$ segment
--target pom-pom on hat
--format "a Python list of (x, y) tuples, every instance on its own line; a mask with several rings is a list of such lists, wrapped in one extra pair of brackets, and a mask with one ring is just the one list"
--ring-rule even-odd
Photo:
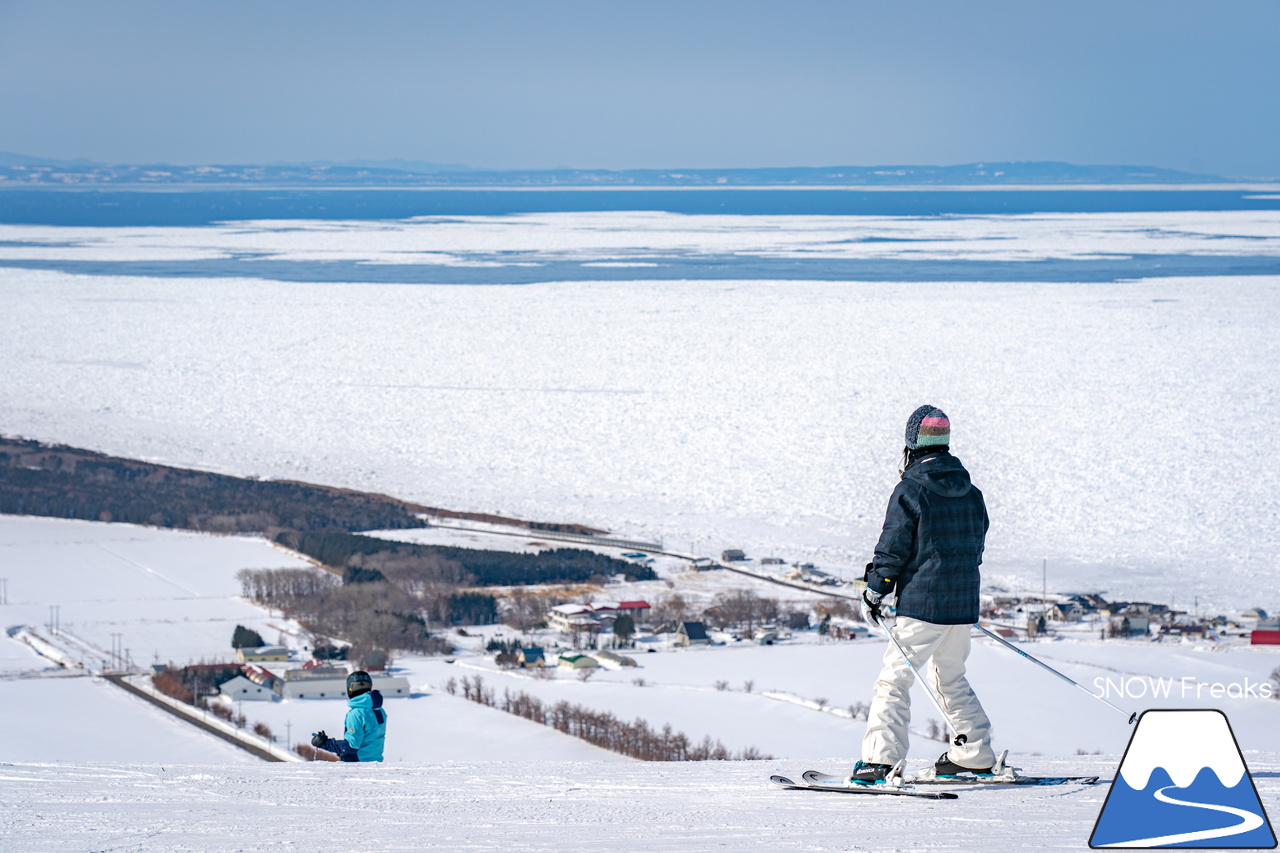
[(909, 418), (905, 432), (905, 444), (908, 449), (914, 450), (918, 448), (950, 445), (950, 423), (948, 417), (942, 410), (930, 405), (925, 405), (916, 409)]

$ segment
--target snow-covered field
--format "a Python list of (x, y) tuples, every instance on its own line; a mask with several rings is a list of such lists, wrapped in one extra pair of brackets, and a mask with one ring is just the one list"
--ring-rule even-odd
[[(93, 677), (67, 674), (14, 638), (0, 634), (0, 729), (11, 734), (0, 754), (0, 821), (6, 850), (263, 850), (291, 844), (316, 851), (423, 849), (623, 850), (784, 849), (1012, 849), (1032, 833), (1045, 849), (1081, 849), (1106, 793), (1106, 787), (961, 792), (962, 802), (907, 802), (774, 790), (768, 774), (844, 768), (857, 757), (864, 723), (849, 716), (849, 705), (866, 700), (886, 644), (876, 640), (832, 642), (804, 632), (773, 646), (740, 643), (696, 650), (642, 643), (636, 668), (597, 671), (585, 682), (565, 670), (550, 681), (498, 670), (490, 658), (471, 651), (508, 628), (470, 629), (454, 659), (401, 657), (395, 673), (410, 678), (414, 696), (389, 700), (388, 763), (359, 769), (336, 764), (268, 766)], [(234, 573), (240, 568), (290, 564), (291, 557), (259, 541), (71, 520), (0, 517), (0, 540), (11, 603), (0, 608), (3, 624), (29, 624), (46, 637), (50, 604), (58, 603), (61, 634), (50, 639), (97, 663), (93, 647), (110, 633), (171, 645), (192, 657), (226, 660), (234, 622), (280, 632), (298, 650), (290, 624), (234, 598)], [(1124, 707), (1217, 707), (1228, 713), (1267, 806), (1276, 807), (1280, 766), (1274, 738), (1280, 702), (1255, 696), (1214, 699), (1195, 694), (1195, 684), (1258, 685), (1280, 662), (1276, 649), (1090, 641), (1083, 631), (1071, 639), (1026, 644), (1027, 649), (1088, 686), (1097, 678), (1125, 679), (1136, 692), (1148, 677), (1192, 684), (1191, 696), (1112, 698)], [(996, 745), (1028, 772), (1113, 774), (1131, 730), (1120, 715), (986, 641), (976, 641), (968, 671), (995, 724)], [(695, 740), (710, 735), (735, 751), (753, 746), (775, 757), (767, 761), (693, 764), (640, 763), (447, 692), (448, 681), (477, 677), (498, 693), (518, 690), (680, 730)], [(242, 704), (245, 716), (296, 742), (315, 730), (340, 726), (343, 702), (299, 700)], [(663, 566), (675, 592), (695, 583), (691, 598), (751, 584), (748, 579), (722, 571), (685, 575)], [(930, 707), (917, 699), (910, 767), (921, 769), (945, 747), (926, 736)], [(180, 627), (163, 617), (184, 601)]]
[[(905, 415), (925, 401), (952, 414), (955, 449), (986, 493), (992, 514), (986, 580), (1037, 588), (1046, 557), (1050, 586), (1229, 612), (1256, 605), (1280, 611), (1280, 470), (1267, 456), (1280, 364), (1280, 277), (1190, 277), (1092, 283), (893, 283), (737, 281), (558, 282), (512, 287), (287, 283), (254, 279), (134, 277), (0, 269), (0, 431), (194, 467), (373, 489), (435, 505), (597, 525), (693, 554), (738, 547), (856, 574), (869, 555), (893, 481)], [(0, 633), (0, 850), (689, 850), (1008, 849), (1083, 849), (1107, 788), (965, 791), (957, 802), (922, 803), (773, 790), (768, 773), (842, 768), (856, 759), (864, 725), (848, 709), (868, 699), (884, 641), (827, 642), (807, 633), (775, 645), (637, 651), (638, 668), (543, 680), (501, 671), (473, 650), (501, 627), (461, 636), (455, 659), (398, 658), (415, 695), (391, 701), (386, 765), (266, 765), (93, 677), (66, 673), (14, 636)], [(255, 256), (294, 263), (506, 265), (565, 260), (604, 265), (662, 263), (660, 256), (997, 260), (1031, 264), (1127, 253), (1232, 256), (1280, 254), (1280, 218), (1274, 212), (998, 217), (683, 217), (664, 214), (547, 215), (372, 223), (244, 223), (206, 228), (87, 229), (0, 226), (0, 257), (141, 262)], [(26, 625), (97, 669), (122, 650), (136, 663), (227, 659), (236, 623), (301, 649), (296, 626), (237, 598), (236, 570), (300, 564), (262, 541), (74, 521), (0, 517), (1, 628)], [(1280, 663), (1276, 649), (1100, 642), (1083, 632), (1023, 646), (1091, 689), (1097, 679), (1178, 682), (1171, 697), (1112, 696), (1123, 707), (1217, 707), (1228, 713), (1267, 807), (1280, 812), (1279, 701), (1249, 696), (1208, 697), (1195, 686), (1261, 684)], [(985, 640), (975, 640), (968, 673), (994, 720), (996, 744), (1029, 772), (1113, 774), (1130, 731), (1122, 716)], [(449, 681), (480, 676), (495, 690), (521, 690), (774, 755), (771, 761), (670, 765), (630, 760), (446, 692)], [(662, 580), (602, 589), (601, 600), (680, 593), (696, 603), (737, 587), (800, 602), (814, 597), (725, 572), (691, 574), (660, 560)], [(341, 702), (243, 703), (244, 715), (295, 741), (341, 724)], [(931, 706), (918, 699), (910, 759), (919, 768), (945, 747), (925, 737)], [(467, 544), (469, 534), (421, 531), (408, 536)]]
[[(545, 728), (448, 694), (447, 682), (480, 676), (496, 693), (524, 691), (549, 702), (564, 700), (683, 732), (696, 741), (708, 735), (736, 752), (752, 746), (780, 759), (857, 756), (863, 725), (849, 713), (851, 706), (867, 700), (887, 644), (881, 639), (834, 642), (805, 631), (770, 647), (745, 642), (689, 649), (643, 641), (633, 654), (640, 667), (597, 671), (585, 682), (563, 669), (548, 681), (521, 671), (502, 672), (482, 650), (488, 636), (520, 636), (501, 625), (449, 636), (460, 649), (452, 659), (400, 656), (395, 671), (409, 678), (414, 697), (388, 701), (393, 727), (387, 755), (395, 761), (502, 759), (517, 760), (600, 760), (617, 757)], [(25, 624), (96, 671), (110, 667), (111, 634), (119, 634), (119, 648), (147, 648), (147, 665), (153, 657), (178, 663), (231, 660), (230, 634), (237, 623), (283, 640), (305, 660), (305, 643), (293, 625), (235, 597), (234, 573), (240, 568), (291, 564), (294, 558), (259, 541), (80, 521), (0, 517), (0, 533), (11, 603), (0, 609), (5, 628)], [(1263, 685), (1280, 662), (1277, 649), (1203, 643), (1099, 642), (1087, 626), (1058, 640), (1027, 644), (1031, 652), (1092, 689), (1097, 679), (1131, 679), (1128, 696), (1111, 700), (1134, 711), (1150, 707), (1220, 707), (1229, 714), (1242, 741), (1259, 749), (1273, 738), (1280, 702), (1253, 695), (1208, 696), (1197, 684)], [(1033, 756), (1122, 751), (1129, 733), (1122, 717), (987, 640), (976, 640), (969, 664), (970, 679), (988, 707), (998, 744), (1020, 762)], [(114, 691), (90, 678), (70, 678), (17, 637), (4, 636), (0, 649), (0, 725), (18, 726), (31, 703), (50, 708), (42, 725), (67, 734), (23, 744), (28, 759), (71, 760), (81, 756), (78, 732), (96, 729), (96, 699)], [(246, 716), (296, 743), (320, 728), (335, 729), (341, 721), (341, 703), (298, 700), (242, 704)], [(747, 587), (768, 594), (763, 583), (722, 572), (671, 574), (657, 584), (695, 600), (722, 591)], [(936, 756), (942, 746), (925, 735), (933, 710), (926, 704), (917, 708), (911, 756), (923, 761)], [(1179, 683), (1170, 697), (1139, 695), (1146, 677)], [(117, 752), (95, 742), (96, 754), (129, 759), (128, 748)], [(796, 605), (812, 603), (818, 596), (783, 590)], [(147, 737), (124, 729), (116, 748)], [(58, 606), (59, 635), (47, 630), (53, 604)], [(553, 644), (557, 636), (548, 632), (524, 642)], [(78, 585), (67, 579), (79, 570), (86, 580)], [(612, 587), (597, 598), (615, 598)]]
[(905, 416), (923, 401), (940, 405), (953, 416), (955, 452), (970, 466), (992, 509), (987, 578), (1037, 585), (1045, 557), (1053, 586), (1230, 609), (1279, 606), (1278, 467), (1267, 462), (1265, 436), (1277, 404), (1280, 279), (1273, 277), (1170, 278), (1083, 284), (1033, 281), (1036, 262), (1132, 253), (1206, 257), (1265, 256), (1280, 253), (1280, 216), (1272, 211), (963, 217), (698, 217), (640, 213), (471, 217), (401, 222), (258, 222), (199, 228), (0, 227), (0, 256), (26, 258), (149, 261), (243, 257), (302, 263), (490, 264), (498, 272), (565, 258), (587, 263), (646, 263), (654, 253), (713, 258), (874, 256), (901, 260), (994, 258), (1026, 263), (1030, 283), (683, 281), (541, 283), (517, 287), (289, 283), (251, 279), (135, 277), (1, 269), (0, 431), (197, 467), (374, 489), (436, 505), (587, 523), (712, 554), (728, 546), (859, 568), (869, 555), (895, 474)]

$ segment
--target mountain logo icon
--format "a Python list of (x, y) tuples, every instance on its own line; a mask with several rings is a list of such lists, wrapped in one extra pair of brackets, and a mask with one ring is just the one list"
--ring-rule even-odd
[(1273, 849), (1278, 844), (1225, 713), (1215, 710), (1152, 710), (1144, 712), (1137, 724), (1090, 838), (1090, 848), (1162, 848)]

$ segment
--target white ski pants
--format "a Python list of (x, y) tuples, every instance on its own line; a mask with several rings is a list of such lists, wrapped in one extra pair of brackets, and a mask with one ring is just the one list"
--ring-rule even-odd
[[(939, 625), (905, 617), (898, 617), (892, 634), (935, 692), (954, 732), (965, 735), (964, 744), (949, 746), (949, 756), (952, 761), (965, 767), (984, 768), (994, 765), (995, 755), (990, 744), (990, 721), (965, 677), (965, 662), (970, 650), (970, 625)], [(862, 750), (863, 762), (891, 765), (907, 757), (909, 742), (910, 692), (915, 675), (891, 641), (884, 654), (883, 667), (875, 684)]]

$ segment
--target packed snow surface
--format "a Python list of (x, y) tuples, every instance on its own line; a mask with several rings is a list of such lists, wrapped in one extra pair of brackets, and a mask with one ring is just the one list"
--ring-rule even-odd
[[(1048, 773), (1098, 773), (1106, 781), (1092, 786), (963, 789), (956, 800), (933, 801), (787, 790), (772, 786), (767, 776), (778, 771), (795, 774), (807, 768), (796, 762), (738, 762), (605, 764), (593, 762), (456, 762), (396, 765), (290, 764), (240, 767), (142, 764), (96, 765), (0, 764), (0, 829), (6, 849), (45, 853), (92, 850), (131, 851), (254, 851), (292, 849), (329, 853), (423, 850), (458, 851), (681, 851), (902, 851), (1085, 850), (1118, 760), (1117, 755), (1038, 760), (1034, 769)], [(1280, 753), (1248, 755), (1262, 801), (1274, 815), (1280, 788)]]

